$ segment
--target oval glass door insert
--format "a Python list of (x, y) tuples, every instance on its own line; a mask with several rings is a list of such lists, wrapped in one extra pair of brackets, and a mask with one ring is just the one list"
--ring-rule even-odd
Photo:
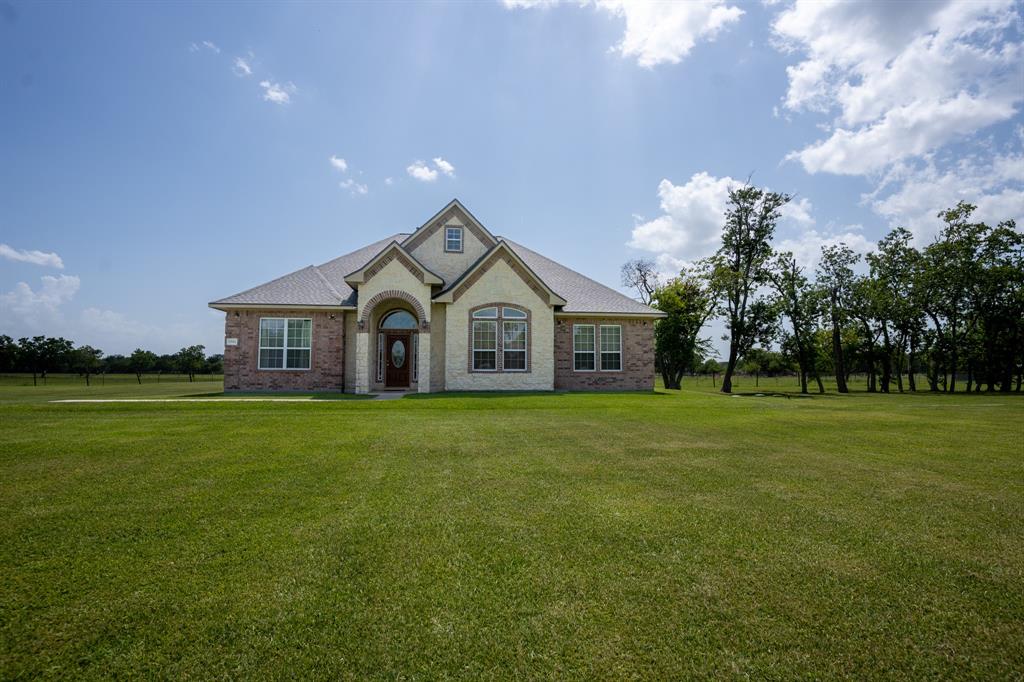
[(406, 353), (405, 345), (402, 340), (396, 340), (392, 346), (391, 352), (392, 358), (393, 367), (400, 368), (404, 365)]

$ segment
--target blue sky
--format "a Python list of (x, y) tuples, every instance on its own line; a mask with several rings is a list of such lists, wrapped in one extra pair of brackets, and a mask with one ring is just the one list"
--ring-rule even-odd
[(0, 2), (0, 333), (64, 335), (114, 354), (142, 346), (167, 353), (191, 342), (222, 349), (223, 317), (205, 303), (419, 224), (456, 196), (489, 227), (614, 287), (625, 259), (654, 257), (666, 274), (714, 249), (727, 187), (752, 175), (754, 183), (797, 194), (777, 237), (810, 267), (821, 244), (842, 240), (863, 251), (894, 224), (908, 225), (924, 241), (935, 232), (934, 213), (962, 198), (978, 203), (984, 219), (1024, 218), (1021, 10), (1019, 3), (556, 3), (513, 0), (507, 3), (127, 4)]

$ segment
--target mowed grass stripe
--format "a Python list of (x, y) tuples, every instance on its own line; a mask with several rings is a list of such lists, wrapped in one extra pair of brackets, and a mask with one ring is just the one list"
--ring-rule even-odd
[[(690, 390), (656, 395), (445, 396), (382, 402), (119, 404), (28, 404), (12, 399), (0, 408), (0, 566), (5, 577), (0, 588), (0, 676), (506, 677), (589, 678), (656, 677), (1011, 677), (1024, 668), (1024, 467), (1019, 446), (1024, 403), (1014, 396), (856, 396), (802, 399), (729, 397)], [(980, 400), (1000, 408), (971, 409)]]

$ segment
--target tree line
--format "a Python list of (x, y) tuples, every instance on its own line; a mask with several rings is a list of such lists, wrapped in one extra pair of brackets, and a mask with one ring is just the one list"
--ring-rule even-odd
[(159, 354), (143, 349), (136, 349), (128, 356), (119, 354), (105, 355), (102, 350), (86, 345), (76, 347), (73, 342), (61, 337), (36, 336), (31, 338), (23, 337), (16, 341), (7, 335), (0, 335), (0, 372), (32, 373), (34, 386), (41, 378), (44, 382), (49, 373), (76, 373), (84, 377), (88, 386), (91, 377), (100, 374), (134, 374), (141, 385), (143, 375), (148, 374), (178, 373), (187, 375), (192, 382), (197, 374), (223, 374), (223, 354), (206, 356), (203, 344), (185, 347), (173, 354)]
[(698, 370), (711, 354), (711, 339), (699, 336), (706, 323), (715, 318), (724, 320), (729, 346), (720, 391), (730, 393), (735, 371), (763, 371), (771, 363), (788, 365), (799, 377), (801, 392), (809, 393), (809, 385), (824, 393), (823, 376), (834, 376), (838, 392), (847, 393), (852, 373), (866, 374), (868, 392), (918, 391), (917, 376), (923, 375), (931, 392), (1020, 391), (1024, 374), (1024, 237), (1011, 219), (992, 226), (972, 219), (976, 206), (963, 202), (937, 214), (943, 228), (929, 245), (917, 248), (908, 229), (898, 227), (889, 232), (864, 259), (865, 275), (857, 272), (862, 257), (845, 244), (825, 245), (814, 273), (802, 267), (791, 252), (774, 249), (772, 242), (781, 211), (793, 196), (747, 185), (730, 191), (720, 247), (713, 256), (694, 263), (666, 282), (660, 281), (653, 260), (631, 260), (622, 267), (622, 284), (635, 289), (641, 300), (668, 314), (655, 325), (656, 361), (666, 387), (678, 389), (684, 375)]

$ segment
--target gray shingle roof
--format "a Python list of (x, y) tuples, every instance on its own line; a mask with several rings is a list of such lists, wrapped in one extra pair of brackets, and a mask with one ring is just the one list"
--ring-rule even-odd
[(407, 234), (399, 233), (317, 266), (311, 265), (271, 281), (231, 296), (210, 303), (213, 305), (292, 305), (315, 306), (355, 306), (356, 293), (344, 280), (345, 275), (359, 268), (392, 241), (403, 239)]
[[(399, 233), (317, 266), (311, 265), (266, 283), (231, 296), (211, 302), (212, 306), (227, 305), (356, 306), (356, 293), (344, 280), (345, 276), (362, 267), (392, 241), (401, 242), (409, 234)], [(561, 312), (636, 315), (660, 314), (657, 311), (587, 277), (508, 239), (500, 238), (557, 294), (567, 301)]]
[(660, 315), (659, 312), (581, 274), (504, 237), (498, 237), (507, 243), (516, 253), (550, 288), (567, 301), (561, 312), (639, 315)]

